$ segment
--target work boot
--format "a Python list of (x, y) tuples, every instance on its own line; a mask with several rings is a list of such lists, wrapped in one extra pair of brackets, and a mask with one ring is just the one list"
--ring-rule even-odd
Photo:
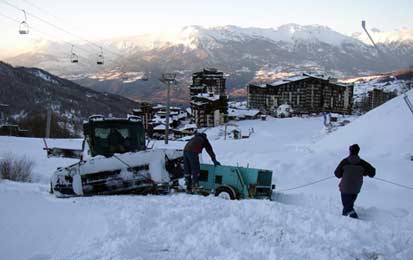
[(191, 194), (193, 194), (193, 187), (191, 186), (187, 186), (186, 189), (186, 193)]
[(354, 211), (352, 211), (348, 213), (348, 216), (352, 218), (358, 219), (358, 216), (356, 212)]

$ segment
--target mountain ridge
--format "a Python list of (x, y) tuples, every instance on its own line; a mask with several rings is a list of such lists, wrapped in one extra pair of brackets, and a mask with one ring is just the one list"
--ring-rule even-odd
[[(175, 71), (182, 75), (176, 93), (172, 98), (181, 100), (191, 82), (191, 73), (207, 67), (215, 67), (228, 75), (228, 88), (230, 92), (242, 88), (248, 83), (258, 81), (262, 82), (271, 81), (281, 73), (297, 73), (308, 71), (326, 73), (338, 78), (371, 74), (407, 68), (413, 65), (413, 32), (410, 37), (410, 30), (400, 31), (390, 35), (389, 41), (379, 29), (372, 30), (373, 35), (382, 35), (377, 42), (380, 52), (365, 40), (364, 33), (350, 36), (337, 32), (326, 26), (318, 25), (300, 25), (291, 23), (274, 28), (242, 27), (230, 25), (207, 28), (198, 25), (186, 26), (175, 32), (167, 32), (157, 35), (153, 34), (111, 39), (99, 42), (105, 47), (105, 66), (99, 67), (95, 65), (96, 53), (82, 53), (80, 48), (76, 49), (79, 53), (79, 64), (71, 64), (68, 57), (71, 51), (55, 42), (51, 48), (45, 48), (38, 53), (19, 56), (8, 60), (13, 64), (40, 67), (60, 76), (73, 79), (78, 83), (96, 90), (119, 94), (134, 100), (159, 101), (164, 99), (165, 91), (158, 79), (163, 72)], [(153, 77), (144, 83), (137, 77), (133, 80), (124, 80), (125, 76), (134, 73), (147, 74)]]

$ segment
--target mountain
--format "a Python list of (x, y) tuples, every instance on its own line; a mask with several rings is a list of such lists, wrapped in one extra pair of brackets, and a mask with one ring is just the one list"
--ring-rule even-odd
[[(191, 73), (206, 67), (215, 67), (227, 73), (227, 84), (230, 94), (243, 93), (238, 90), (251, 81), (265, 82), (290, 74), (305, 71), (321, 71), (336, 77), (363, 75), (409, 67), (413, 65), (413, 31), (405, 29), (389, 33), (383, 33), (376, 29), (372, 30), (373, 37), (377, 37), (378, 45), (381, 51), (377, 51), (365, 37), (360, 33), (349, 36), (337, 32), (326, 26), (314, 25), (303, 26), (295, 24), (288, 24), (275, 28), (243, 28), (231, 25), (208, 28), (197, 26), (187, 26), (178, 31), (161, 34), (149, 34), (131, 37), (108, 39), (97, 43), (104, 46), (106, 62), (102, 68), (95, 65), (96, 51), (81, 53), (86, 49), (92, 49), (87, 45), (79, 45), (80, 64), (70, 64), (68, 56), (71, 50), (63, 44), (50, 43), (49, 47), (37, 48), (35, 53), (23, 54), (7, 60), (14, 64), (36, 66), (47, 69), (58, 75), (75, 81), (92, 89), (120, 94), (134, 100), (164, 101), (166, 93), (165, 89), (158, 79), (162, 72), (177, 71), (179, 76), (178, 85), (173, 92), (173, 102), (188, 102), (188, 87), (191, 82)], [(146, 74), (150, 76), (148, 81), (139, 80)]]
[(36, 68), (14, 67), (3, 62), (0, 62), (0, 104), (9, 104), (6, 113), (11, 121), (21, 123), (26, 127), (31, 128), (31, 123), (27, 121), (38, 119), (44, 115), (46, 108), (50, 105), (52, 109), (54, 117), (54, 122), (62, 128), (69, 129), (71, 133), (75, 135), (79, 133), (79, 128), (83, 120), (94, 114), (110, 115), (124, 117), (134, 108), (136, 108), (137, 103), (126, 98), (112, 94), (99, 92), (81, 86), (68, 80), (57, 77), (41, 69)]

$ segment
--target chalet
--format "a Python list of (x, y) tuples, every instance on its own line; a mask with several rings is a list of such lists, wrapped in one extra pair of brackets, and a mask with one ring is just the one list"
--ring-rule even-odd
[(259, 109), (268, 113), (272, 113), (276, 111), (279, 106), (287, 104), (295, 114), (303, 114), (327, 112), (350, 114), (352, 109), (353, 85), (340, 83), (322, 75), (317, 75), (304, 73), (304, 74), (291, 77), (276, 81), (270, 84), (260, 85), (249, 84), (248, 89), (248, 104), (249, 108)]
[(27, 131), (29, 130), (21, 129), (18, 125), (6, 124), (2, 124), (4, 125), (0, 125), (0, 136), (12, 136), (23, 137), (27, 137), (29, 132)]
[(200, 127), (213, 127), (224, 123), (227, 121), (228, 109), (228, 98), (226, 94), (225, 82), (226, 80), (224, 77), (223, 72), (220, 72), (212, 68), (207, 68), (202, 70), (204, 71), (193, 73), (192, 79), (194, 81), (190, 87), (191, 105), (191, 113), (197, 126)]
[(150, 123), (154, 116), (155, 112), (152, 106), (152, 104), (144, 102), (142, 102), (139, 109), (133, 109), (133, 115), (135, 115), (141, 118), (145, 130), (147, 130), (151, 127), (149, 127)]

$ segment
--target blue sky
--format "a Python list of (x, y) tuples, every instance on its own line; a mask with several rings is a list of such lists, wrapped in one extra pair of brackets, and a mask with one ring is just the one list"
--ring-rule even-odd
[[(271, 0), (213, 0), (201, 1), (179, 0), (152, 0), (148, 1), (138, 0), (50, 0), (6, 0), (15, 5), (91, 40), (98, 38), (108, 38), (117, 36), (134, 35), (149, 32), (167, 30), (187, 25), (198, 25), (211, 26), (231, 24), (246, 27), (254, 26), (259, 27), (275, 27), (288, 23), (295, 23), (304, 25), (313, 24), (326, 25), (337, 31), (347, 34), (361, 30), (360, 25), (361, 20), (367, 20), (370, 27), (376, 27), (384, 31), (402, 28), (413, 28), (413, 3), (408, 0), (395, 0), (391, 1), (371, 0), (358, 1), (350, 0), (345, 1), (321, 0), (306, 1), (302, 0), (291, 0), (285, 1)], [(16, 34), (17, 24), (4, 18), (0, 15), (0, 27), (2, 35), (0, 43), (0, 57), (13, 50), (28, 48), (28, 42), (20, 36)], [(34, 19), (29, 17), (29, 24), (49, 34), (54, 38), (71, 40), (67, 36)], [(22, 12), (9, 7), (0, 0), (0, 13), (21, 21), (23, 16)], [(28, 37), (41, 38), (45, 36), (34, 34)], [(44, 11), (38, 9), (32, 5), (39, 7)]]

